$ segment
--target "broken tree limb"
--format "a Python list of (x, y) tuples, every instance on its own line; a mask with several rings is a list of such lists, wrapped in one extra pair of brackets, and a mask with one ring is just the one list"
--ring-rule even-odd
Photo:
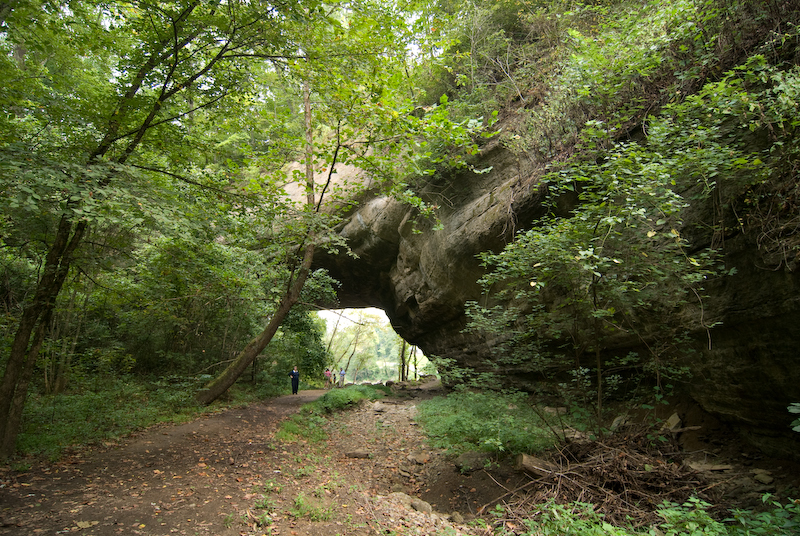
[(522, 453), (516, 457), (516, 469), (540, 476), (546, 476), (551, 474), (557, 470), (558, 468), (547, 461)]

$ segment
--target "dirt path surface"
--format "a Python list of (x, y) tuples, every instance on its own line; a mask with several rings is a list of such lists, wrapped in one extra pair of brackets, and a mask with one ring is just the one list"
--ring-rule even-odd
[[(311, 442), (281, 439), (277, 434), (280, 422), (295, 414), (302, 404), (320, 397), (325, 391), (307, 391), (200, 418), (188, 424), (156, 426), (115, 444), (80, 452), (51, 465), (37, 465), (22, 473), (0, 467), (0, 535), (116, 534), (249, 536), (254, 535), (435, 535), (490, 535), (494, 525), (513, 531), (523, 525), (512, 515), (516, 504), (532, 500), (538, 488), (547, 489), (547, 478), (535, 480), (504, 464), (492, 463), (489, 471), (480, 458), (465, 463), (479, 469), (465, 470), (462, 462), (428, 446), (416, 422), (417, 401), (440, 394), (437, 381), (324, 418), (325, 440)], [(791, 498), (800, 485), (800, 467), (785, 460), (769, 460), (743, 450), (736, 442), (724, 447), (724, 429), (716, 422), (697, 421), (699, 430), (683, 434), (682, 445), (695, 453), (680, 463), (666, 460), (674, 470), (689, 471), (692, 481), (719, 492), (719, 499), (738, 507), (757, 507), (764, 492)], [(501, 502), (510, 516), (489, 515), (474, 521), (475, 515)], [(620, 476), (624, 480), (635, 474), (648, 472), (627, 470)], [(586, 473), (586, 485), (597, 487), (596, 479)], [(559, 490), (560, 471), (551, 474)], [(628, 444), (626, 461), (634, 453)], [(572, 475), (580, 465), (569, 467)], [(526, 491), (516, 498), (514, 490)]]
[[(84, 451), (51, 465), (38, 465), (21, 474), (6, 468), (0, 471), (0, 535), (49, 535), (75, 533), (90, 535), (135, 534), (158, 535), (183, 534), (245, 535), (254, 534), (320, 535), (371, 534), (392, 530), (405, 534), (433, 534), (447, 527), (450, 535), (472, 533), (470, 528), (455, 526), (447, 515), (438, 515), (428, 503), (409, 495), (418, 492), (438, 493), (424, 486), (429, 473), (437, 470), (414, 422), (415, 398), (408, 396), (365, 406), (328, 419), (328, 439), (317, 443), (277, 441), (274, 436), (280, 422), (297, 411), (300, 406), (319, 397), (325, 391), (303, 391), (298, 395), (291, 395), (205, 417), (186, 424), (154, 427), (105, 448)], [(442, 492), (440, 508), (448, 512), (453, 497)]]
[(38, 466), (22, 474), (4, 473), (0, 498), (2, 506), (2, 534), (57, 534), (79, 530), (89, 534), (138, 533), (147, 534), (191, 533), (202, 532), (222, 534), (222, 517), (235, 510), (242, 501), (241, 492), (270, 469), (264, 461), (265, 448), (278, 423), (303, 404), (319, 397), (323, 391), (304, 391), (301, 395), (281, 397), (267, 402), (208, 416), (186, 424), (156, 427), (135, 435), (120, 445), (102, 450), (84, 451), (50, 466)]

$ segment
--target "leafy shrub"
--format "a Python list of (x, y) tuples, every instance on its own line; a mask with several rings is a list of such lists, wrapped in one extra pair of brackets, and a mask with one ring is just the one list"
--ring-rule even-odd
[(800, 533), (800, 500), (795, 500), (786, 504), (773, 500), (768, 493), (762, 497), (763, 503), (769, 503), (773, 507), (769, 510), (760, 512), (737, 510), (733, 512), (733, 517), (725, 521), (736, 523), (728, 528), (730, 535), (743, 536), (754, 534), (763, 535), (775, 535), (796, 534)]
[[(787, 408), (790, 413), (796, 414), (800, 414), (800, 403), (792, 403)], [(796, 418), (790, 425), (795, 432), (800, 432), (800, 418)]]
[(526, 520), (529, 531), (524, 534), (527, 536), (632, 536), (631, 532), (624, 528), (616, 527), (604, 521), (602, 515), (594, 511), (591, 504), (575, 503), (568, 505), (561, 505), (550, 502), (541, 508), (541, 515), (534, 519)]
[(556, 437), (550, 430), (547, 424), (528, 403), (524, 394), (507, 394), (460, 391), (419, 404), (419, 419), (436, 446), (447, 448), (454, 453), (474, 450), (501, 453), (537, 452), (552, 446), (556, 441)]

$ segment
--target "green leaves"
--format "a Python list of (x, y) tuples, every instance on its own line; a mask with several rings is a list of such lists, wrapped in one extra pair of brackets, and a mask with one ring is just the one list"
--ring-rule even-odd
[[(588, 395), (597, 395), (595, 408), (599, 413), (603, 392), (615, 388), (620, 377), (603, 373), (606, 367), (647, 370), (659, 381), (677, 370), (668, 363), (682, 344), (684, 330), (702, 328), (702, 320), (680, 312), (693, 310), (691, 304), (705, 279), (713, 275), (711, 251), (697, 251), (687, 255), (688, 243), (681, 233), (681, 214), (688, 204), (672, 187), (676, 172), (657, 146), (621, 142), (585, 161), (577, 160), (547, 177), (553, 211), (573, 199), (569, 214), (551, 215), (540, 220), (534, 228), (520, 233), (500, 254), (485, 253), (481, 256), (488, 271), (481, 282), (492, 298), (506, 304), (507, 311), (472, 306), (470, 327), (486, 331), (498, 350), (511, 358), (526, 356), (531, 368), (545, 375), (573, 368), (574, 381), (562, 385), (562, 394), (589, 404)], [(652, 352), (622, 366), (615, 356), (640, 343)], [(596, 377), (593, 382), (585, 365), (592, 361)]]
[[(787, 408), (790, 413), (796, 414), (800, 414), (800, 403), (791, 403)], [(796, 432), (800, 432), (800, 418), (796, 418), (791, 424), (792, 430)]]

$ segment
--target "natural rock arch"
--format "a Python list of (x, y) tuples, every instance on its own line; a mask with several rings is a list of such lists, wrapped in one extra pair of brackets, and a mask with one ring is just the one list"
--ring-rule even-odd
[[(438, 204), (442, 230), (434, 230), (432, 221), (417, 219), (414, 210), (394, 199), (375, 196), (360, 205), (339, 230), (357, 257), (319, 252), (314, 265), (327, 269), (341, 284), (339, 298), (341, 307), (375, 306), (384, 310), (396, 331), (427, 354), (453, 359), (461, 366), (488, 371), (491, 357), (483, 341), (463, 332), (466, 322), (464, 302), (481, 299), (481, 288), (476, 282), (483, 272), (476, 255), (481, 251), (501, 249), (517, 229), (530, 227), (545, 211), (539, 182), (540, 170), (520, 160), (496, 143), (484, 147), (478, 168), (492, 167), (489, 173), (476, 174), (468, 170), (437, 177), (420, 188), (426, 202)], [(794, 271), (766, 269), (754, 236), (741, 232), (726, 237), (724, 259), (727, 266), (737, 266), (737, 272), (708, 289), (710, 296), (705, 300), (706, 317), (719, 323), (716, 327), (695, 333), (700, 358), (693, 361), (693, 376), (687, 390), (704, 409), (737, 427), (753, 443), (774, 454), (797, 455), (798, 442), (789, 429), (788, 403), (800, 400), (800, 368), (797, 356), (797, 335), (800, 323), (800, 275)], [(692, 209), (693, 218), (703, 218), (709, 207), (697, 206)], [(711, 237), (697, 236), (693, 238), (698, 247)], [(515, 375), (515, 370), (506, 368), (506, 374)]]

